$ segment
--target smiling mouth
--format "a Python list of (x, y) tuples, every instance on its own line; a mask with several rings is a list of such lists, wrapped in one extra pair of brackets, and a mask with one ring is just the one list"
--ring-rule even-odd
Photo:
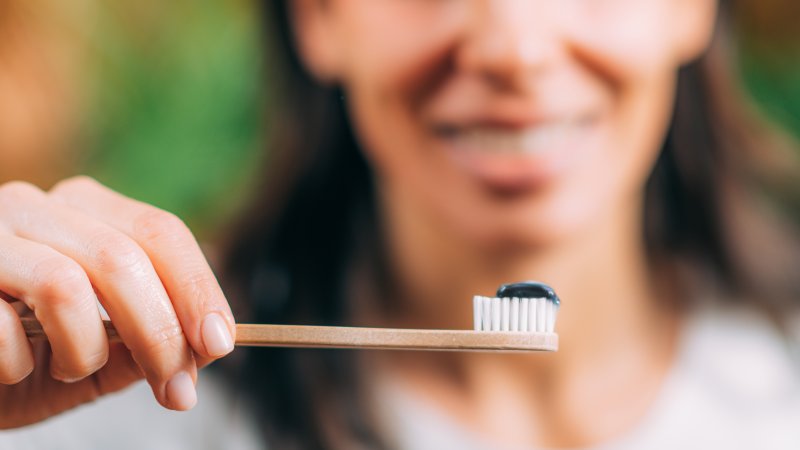
[(460, 127), (454, 126), (442, 126), (436, 128), (436, 134), (458, 150), (471, 151), (493, 154), (526, 155), (538, 155), (564, 148), (581, 136), (594, 124), (596, 117), (589, 115), (575, 119), (553, 120), (521, 128), (513, 128), (481, 125)]
[(525, 126), (510, 126), (506, 124), (478, 123), (461, 126), (443, 126), (435, 128), (435, 134), (451, 159), (462, 170), (493, 190), (500, 192), (523, 192), (540, 187), (567, 176), (576, 168), (588, 163), (588, 158), (597, 146), (599, 136), (598, 131), (601, 120), (601, 114), (586, 114), (569, 118), (544, 120)]

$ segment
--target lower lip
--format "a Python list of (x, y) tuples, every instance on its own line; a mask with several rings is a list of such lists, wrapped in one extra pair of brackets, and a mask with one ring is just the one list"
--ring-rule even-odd
[(439, 138), (445, 145), (445, 151), (456, 164), (468, 174), (492, 190), (505, 193), (516, 193), (539, 189), (551, 184), (586, 161), (587, 157), (598, 138), (598, 125), (595, 121), (589, 124), (582, 125), (579, 129), (545, 149), (531, 153), (522, 152), (496, 151), (489, 149), (466, 148), (458, 143), (456, 139)]

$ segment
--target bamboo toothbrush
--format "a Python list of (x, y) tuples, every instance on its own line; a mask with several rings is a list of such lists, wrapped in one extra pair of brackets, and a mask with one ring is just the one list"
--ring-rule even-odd
[[(477, 351), (523, 352), (536, 351), (556, 351), (558, 347), (558, 336), (554, 331), (555, 319), (561, 302), (549, 286), (534, 281), (502, 285), (494, 298), (475, 296), (473, 300), (474, 314), (474, 330), (402, 329), (322, 326), (237, 324), (236, 346), (277, 347), (388, 349), (401, 350)], [(21, 318), (27, 337), (33, 340), (47, 338), (40, 323), (32, 318)], [(110, 342), (119, 342), (120, 338), (112, 323), (106, 319), (104, 323)]]

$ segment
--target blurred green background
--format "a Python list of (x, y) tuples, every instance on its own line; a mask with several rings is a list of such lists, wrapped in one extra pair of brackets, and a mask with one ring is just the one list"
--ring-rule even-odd
[[(91, 99), (85, 119), (82, 145), (89, 150), (82, 170), (123, 193), (176, 212), (202, 235), (224, 222), (257, 174), (253, 168), (264, 147), (263, 107), (270, 76), (261, 52), (258, 14), (256, 2), (236, 1), (224, 2), (179, 0), (170, 2), (93, 2), (87, 29), (91, 63), (88, 90)], [(775, 23), (793, 16), (784, 10), (796, 1), (766, 1), (743, 3), (738, 14), (741, 73), (746, 85), (764, 111), (800, 137), (800, 63), (795, 22), (781, 28)]]
[(202, 234), (222, 223), (238, 204), (237, 200), (256, 174), (254, 168), (263, 148), (262, 115), (266, 77), (259, 39), (259, 24), (255, 4), (251, 2), (180, 1), (164, 2), (138, 2), (128, 1), (102, 4), (94, 13), (90, 24), (91, 60), (93, 65), (89, 79), (90, 106), (86, 115), (84, 143), (89, 152), (83, 170), (118, 191), (177, 213)]

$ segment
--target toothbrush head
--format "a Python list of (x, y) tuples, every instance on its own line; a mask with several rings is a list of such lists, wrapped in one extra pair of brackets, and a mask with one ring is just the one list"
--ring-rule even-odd
[(474, 331), (547, 333), (554, 333), (555, 322), (560, 305), (560, 300), (553, 289), (545, 284), (532, 281), (527, 281), (518, 283), (504, 284), (497, 290), (496, 297), (474, 296)]

